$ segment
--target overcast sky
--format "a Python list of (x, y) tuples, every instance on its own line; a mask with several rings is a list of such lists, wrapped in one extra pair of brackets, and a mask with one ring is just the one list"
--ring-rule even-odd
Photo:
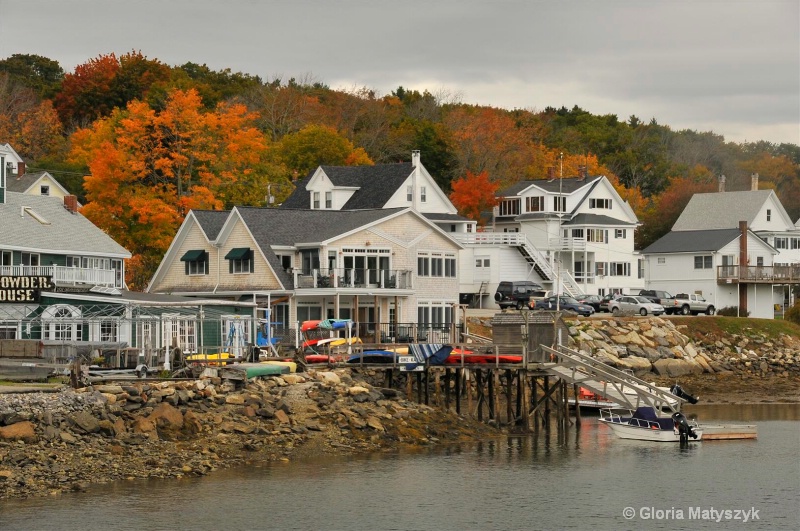
[(624, 121), (632, 114), (647, 122), (652, 118), (676, 130), (712, 131), (736, 142), (763, 140), (800, 144), (800, 0), (608, 0), (604, 1), (530, 0), (521, 1), (429, 0), (0, 0), (0, 59), (18, 53), (41, 55), (58, 61), (67, 72), (97, 55), (135, 50), (173, 66), (190, 62), (257, 75), (266, 80), (310, 77), (335, 89), (367, 86), (384, 95), (400, 86), (455, 96), (464, 103), (536, 110), (577, 105), (594, 114), (615, 114)]

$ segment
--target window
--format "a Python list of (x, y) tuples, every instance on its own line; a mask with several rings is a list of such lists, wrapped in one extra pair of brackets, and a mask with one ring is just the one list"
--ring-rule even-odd
[(762, 256), (758, 256), (756, 260), (756, 266), (759, 267), (763, 267), (764, 265), (764, 259)]
[(590, 209), (612, 209), (612, 199), (590, 199)]
[(559, 212), (566, 212), (566, 197), (562, 196), (555, 196), (554, 199), (554, 211)]
[(587, 236), (586, 240), (589, 242), (602, 243), (607, 241), (607, 231), (600, 229), (587, 229)]
[(771, 211), (772, 210), (768, 209), (766, 211), (766, 219), (767, 221), (771, 221)]
[(604, 262), (596, 262), (595, 265), (596, 276), (605, 276), (607, 273), (607, 268), (608, 264)]
[(50, 194), (50, 187), (47, 185), (41, 185), (40, 188), (40, 195), (47, 196), (51, 195)]
[(638, 259), (638, 278), (640, 279), (644, 278), (645, 274), (644, 269), (644, 259)]
[(445, 258), (445, 277), (457, 277), (456, 264), (456, 258)]
[(418, 265), (417, 276), (430, 276), (430, 257), (427, 255), (418, 255)]
[(312, 195), (313, 200), (312, 205), (312, 209), (319, 209), (320, 207), (320, 193), (318, 192), (313, 192)]
[(794, 250), (796, 249), (800, 249), (800, 238), (794, 238), (794, 237), (790, 239), (790, 248)]
[(626, 239), (627, 237), (627, 230), (625, 229), (615, 229), (615, 238), (618, 239)]
[(277, 256), (281, 263), (281, 267), (286, 271), (289, 271), (292, 267), (292, 256), (290, 255), (279, 255)]
[(254, 272), (253, 261), (253, 251), (249, 248), (233, 248), (226, 254), (225, 259), (229, 261), (229, 273), (235, 274), (250, 273)]
[(538, 196), (534, 197), (526, 197), (526, 212), (540, 212), (545, 210), (545, 202), (543, 196)]
[(42, 315), (43, 326), (45, 331), (44, 338), (49, 340), (64, 341), (76, 341), (82, 339), (82, 328), (81, 313), (77, 308), (66, 305), (59, 305), (47, 308)]
[(444, 271), (443, 267), (444, 263), (443, 258), (439, 255), (435, 255), (430, 259), (431, 265), (431, 276), (436, 277), (440, 277), (444, 276)]
[(164, 315), (162, 323), (162, 336), (164, 345), (170, 348), (175, 343), (183, 353), (197, 353), (197, 344), (196, 321), (193, 319), (179, 319), (177, 315)]
[(455, 224), (451, 224), (450, 227), (450, 232), (452, 233), (456, 232), (456, 226)]
[(100, 341), (107, 342), (118, 342), (118, 321), (114, 320), (104, 320), (100, 322)]
[(477, 258), (476, 261), (476, 268), (490, 268), (490, 259), (488, 258)]
[(712, 269), (712, 256), (708, 255), (704, 255), (702, 256), (694, 256), (694, 269)]
[(40, 255), (35, 253), (21, 252), (21, 265), (34, 267), (39, 266)]
[(77, 268), (81, 267), (81, 258), (76, 256), (67, 256), (66, 259), (66, 267), (72, 267)]
[(208, 253), (203, 250), (189, 250), (180, 258), (185, 264), (185, 274), (190, 276), (197, 275), (208, 275)]
[(630, 263), (626, 262), (611, 262), (609, 265), (610, 276), (630, 276)]
[(325, 208), (328, 209), (332, 209), (332, 193), (331, 191), (327, 191), (326, 193), (325, 191)]
[(473, 225), (471, 224), (467, 224), (466, 227), (466, 232), (469, 233), (473, 232)]
[(426, 202), (426, 187), (422, 186), (421, 188), (420, 186), (420, 200), (423, 204), (424, 203)]
[(507, 199), (500, 202), (499, 207), (499, 216), (512, 216), (520, 214), (520, 199)]
[(574, 239), (578, 239), (582, 240), (584, 237), (584, 229), (572, 229), (571, 234), (572, 238)]
[(775, 237), (774, 241), (775, 243), (774, 247), (777, 249), (788, 249), (789, 247), (788, 237)]
[(413, 200), (413, 186), (407, 186), (407, 192), (406, 190), (407, 200), (408, 202), (412, 202)]
[(11, 251), (3, 251), (1, 252), (0, 253), (0, 266), (11, 266), (13, 265), (12, 260), (12, 256), (13, 256)]
[(0, 325), (0, 339), (16, 339), (16, 332), (17, 330), (15, 326), (4, 325)]
[(665, 265), (666, 261), (666, 257), (658, 257), (657, 260), (657, 264), (660, 265)]

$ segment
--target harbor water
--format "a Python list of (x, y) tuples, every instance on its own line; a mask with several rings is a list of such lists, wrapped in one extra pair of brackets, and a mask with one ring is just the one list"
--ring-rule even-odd
[(541, 430), (537, 436), (504, 437), (473, 444), (412, 453), (398, 453), (342, 458), (323, 456), (311, 460), (216, 472), (208, 477), (161, 481), (135, 481), (93, 486), (89, 491), (37, 499), (0, 501), (0, 530), (194, 530), (363, 530), (660, 529), (800, 529), (800, 405), (723, 405), (686, 408), (702, 422), (755, 423), (758, 427), (758, 440), (692, 442), (685, 450), (677, 444), (619, 440), (593, 417), (584, 417), (580, 430), (572, 428), (565, 434)]

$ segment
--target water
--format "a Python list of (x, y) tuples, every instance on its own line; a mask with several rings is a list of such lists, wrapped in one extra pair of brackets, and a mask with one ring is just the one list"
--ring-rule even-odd
[[(199, 530), (398, 530), (571, 529), (800, 529), (800, 405), (732, 406), (726, 405), (691, 408), (704, 421), (737, 421), (758, 424), (759, 440), (694, 443), (682, 451), (677, 444), (628, 441), (612, 438), (609, 429), (586, 417), (580, 432), (571, 429), (565, 441), (554, 432), (536, 437), (512, 437), (427, 452), (344, 458), (322, 457), (314, 461), (274, 464), (259, 468), (221, 471), (208, 477), (169, 481), (136, 481), (93, 487), (89, 492), (42, 499), (0, 501), (0, 529), (19, 530)], [(719, 522), (697, 518), (718, 515), (689, 512), (699, 510), (730, 510)], [(757, 509), (757, 519), (747, 522), (727, 519), (748, 514), (733, 511)], [(633, 508), (633, 519), (624, 518), (625, 508)]]

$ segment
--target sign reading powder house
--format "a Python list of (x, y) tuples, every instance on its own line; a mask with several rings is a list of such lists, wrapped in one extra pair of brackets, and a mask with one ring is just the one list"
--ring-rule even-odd
[(52, 290), (54, 287), (50, 276), (0, 276), (0, 303), (39, 302), (41, 290)]

